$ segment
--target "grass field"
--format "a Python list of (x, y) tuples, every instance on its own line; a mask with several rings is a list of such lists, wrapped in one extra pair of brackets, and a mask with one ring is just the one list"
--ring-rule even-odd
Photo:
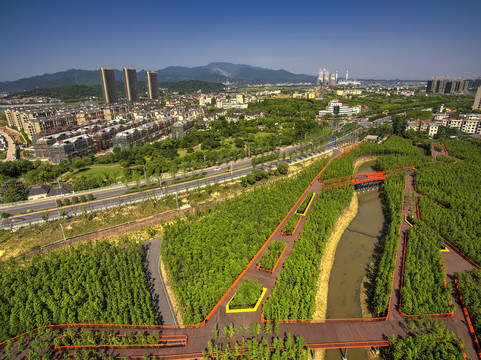
[(70, 174), (74, 180), (78, 176), (84, 175), (88, 177), (92, 177), (105, 178), (107, 175), (110, 178), (114, 177), (116, 178), (122, 175), (122, 170), (119, 164), (112, 165), (97, 165), (88, 167), (75, 172)]

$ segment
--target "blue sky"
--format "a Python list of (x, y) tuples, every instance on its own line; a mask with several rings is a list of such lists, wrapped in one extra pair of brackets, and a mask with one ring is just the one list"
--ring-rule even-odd
[(434, 75), (481, 77), (481, 28), (480, 24), (481, 0), (406, 0), (402, 1), (352, 0), (326, 2), (322, 0), (288, 1), (257, 0), (231, 1), (212, 0), (190, 1), (181, 0), (133, 1), (88, 0), (76, 1), (0, 0), (1, 27), (0, 82), (71, 69), (97, 69), (101, 67), (133, 67), (139, 69), (158, 70), (168, 66), (201, 66), (217, 60), (315, 75), (321, 67), (344, 74), (347, 69), (352, 77), (361, 78), (392, 79), (428, 79)]

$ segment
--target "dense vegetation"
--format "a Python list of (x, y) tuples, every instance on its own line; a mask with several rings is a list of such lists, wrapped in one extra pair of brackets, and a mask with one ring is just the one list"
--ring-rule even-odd
[(331, 179), (351, 175), (354, 171), (353, 165), (355, 160), (362, 155), (381, 155), (396, 154), (399, 160), (395, 160), (394, 156), (385, 161), (379, 163), (386, 167), (383, 170), (411, 165), (413, 164), (406, 161), (413, 161), (420, 163), (424, 161), (418, 150), (412, 146), (412, 142), (403, 139), (397, 136), (393, 135), (381, 144), (369, 143), (363, 143), (348, 153), (341, 156), (333, 160), (327, 169), (321, 174), (321, 179)]
[(286, 245), (287, 244), (283, 241), (279, 241), (275, 240), (277, 241), (271, 241), (269, 244), (267, 253), (264, 255), (260, 261), (261, 267), (263, 269), (269, 270), (273, 270), (274, 266), (279, 258), (284, 249)]
[(436, 157), (436, 161), (442, 163), (454, 163), (455, 161), (454, 159), (448, 156), (444, 155), (439, 155), (437, 156)]
[(401, 309), (404, 314), (409, 315), (433, 314), (448, 313), (455, 309), (451, 302), (450, 290), (446, 285), (445, 281), (446, 277), (444, 259), (441, 254), (440, 250), (443, 245), (443, 239), (422, 224), (415, 224), (414, 228), (408, 230), (404, 268), (403, 286), (401, 296)]
[(297, 223), (298, 224), (300, 217), (297, 213), (293, 213), (290, 217), (288, 221), (286, 222), (284, 226), (283, 231), (286, 235), (291, 235), (296, 227)]
[[(410, 335), (404, 339), (399, 339), (394, 336), (389, 338), (389, 346), (387, 350), (383, 350), (383, 358), (386, 360), (416, 360), (420, 359), (433, 360), (443, 359), (444, 360), (462, 360), (465, 353), (462, 343), (453, 332), (445, 329), (444, 325), (440, 322), (431, 322), (427, 320), (420, 330)], [(413, 321), (409, 325), (411, 330), (416, 327)]]
[(307, 195), (299, 206), (296, 212), (298, 214), (304, 214), (311, 200), (315, 194), (314, 192), (311, 192), (307, 194)]
[(472, 274), (468, 273), (456, 273), (456, 277), (458, 280), (458, 285), (460, 289), (463, 300), (467, 309), (478, 339), (481, 340), (481, 271), (477, 269), (473, 269)]
[(174, 292), (181, 306), (181, 313), (185, 323), (198, 323), (202, 321), (245, 267), (309, 184), (325, 164), (327, 160), (320, 160), (300, 173), (294, 178), (280, 180), (269, 186), (246, 193), (222, 203), (207, 213), (191, 216), (185, 221), (178, 220), (166, 227), (161, 250), (163, 259), (169, 271), (169, 277), (172, 282)]
[(387, 155), (380, 157), (376, 160), (376, 167), (380, 170), (386, 171), (389, 170), (398, 169), (413, 165), (417, 165), (426, 164), (432, 161), (431, 157), (426, 156), (422, 156), (418, 154), (412, 155), (400, 155), (394, 154), (392, 155)]
[(217, 83), (201, 81), (197, 80), (185, 80), (187, 81), (171, 82), (162, 82), (158, 85), (162, 88), (167, 88), (170, 93), (176, 92), (180, 94), (191, 94), (198, 93), (199, 90), (204, 93), (216, 93), (224, 91), (225, 86), (221, 83)]
[[(309, 359), (309, 350), (305, 345), (304, 339), (300, 337), (293, 338), (289, 333), (285, 338), (276, 337), (272, 338), (272, 348), (265, 337), (259, 342), (255, 337), (245, 340), (244, 338), (241, 345), (237, 341), (232, 349), (228, 344), (223, 350), (220, 343), (214, 347), (210, 341), (207, 348), (203, 353), (203, 359), (210, 359), (237, 360), (251, 360), (255, 359), (274, 360), (305, 360)], [(245, 347), (247, 350), (244, 352), (239, 350)]]
[(449, 155), (453, 155), (459, 158), (467, 160), (473, 160), (475, 161), (481, 157), (481, 140), (472, 138), (468, 138), (462, 141), (457, 140), (453, 139), (445, 138), (443, 142)]
[(481, 163), (469, 160), (456, 164), (435, 164), (416, 170), (416, 182), (418, 190), (422, 192), (444, 206), (439, 205), (425, 197), (419, 197), (420, 216), (422, 220), (474, 261), (481, 265), (481, 219), (479, 215), (481, 211), (481, 188), (478, 183), (481, 176)]
[(247, 278), (245, 278), (238, 288), (232, 300), (229, 305), (230, 309), (250, 308), (254, 307), (260, 296), (262, 292), (262, 285), (256, 280), (255, 282)]
[(384, 216), (386, 224), (386, 228), (383, 241), (381, 245), (380, 257), (376, 264), (375, 276), (373, 287), (372, 303), (375, 313), (379, 316), (385, 314), (388, 309), (390, 295), (392, 288), (392, 280), (395, 264), (395, 260), (398, 248), (399, 240), (399, 230), (402, 219), (401, 214), (403, 199), (405, 179), (404, 174), (398, 174), (387, 178), (384, 182), (383, 200), (384, 208)]
[(65, 250), (52, 252), (42, 258), (34, 259), (29, 265), (4, 264), (0, 269), (0, 340), (4, 340), (42, 325), (70, 323), (154, 324), (155, 320), (151, 297), (147, 287), (147, 281), (143, 270), (145, 254), (145, 250), (139, 245), (132, 243), (122, 245), (115, 245), (104, 242), (94, 244), (89, 243)]
[(329, 189), (320, 193), (318, 199), (313, 203), (311, 212), (300, 237), (296, 240), (292, 251), (284, 264), (284, 270), (278, 277), (271, 296), (266, 301), (263, 306), (263, 311), (266, 319), (311, 319), (315, 309), (316, 285), (319, 273), (319, 268), (327, 240), (338, 217), (351, 200), (353, 193), (353, 187), (345, 187), (340, 189)]
[(84, 100), (90, 97), (96, 97), (100, 100), (103, 96), (101, 86), (90, 86), (79, 84), (72, 84), (68, 85), (50, 88), (38, 88), (25, 91), (11, 93), (6, 97), (9, 98), (44, 97), (55, 98), (67, 102), (74, 102)]

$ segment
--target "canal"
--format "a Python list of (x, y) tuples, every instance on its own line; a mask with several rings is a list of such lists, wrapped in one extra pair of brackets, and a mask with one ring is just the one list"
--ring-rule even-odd
[[(382, 235), (384, 221), (379, 193), (376, 189), (359, 194), (359, 208), (355, 217), (341, 237), (337, 247), (329, 281), (327, 305), (327, 319), (351, 318), (361, 318), (361, 293), (362, 283), (373, 256), (374, 250)], [(368, 359), (366, 349), (349, 349), (347, 358), (359, 360)], [(342, 354), (340, 349), (326, 351), (325, 360), (342, 360)], [(358, 173), (373, 171), (375, 160), (363, 164), (358, 168)]]

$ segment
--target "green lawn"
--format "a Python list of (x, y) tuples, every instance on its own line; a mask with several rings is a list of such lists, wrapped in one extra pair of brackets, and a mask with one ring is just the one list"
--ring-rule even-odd
[(71, 175), (73, 179), (81, 175), (85, 175), (88, 177), (97, 177), (104, 178), (107, 174), (109, 177), (114, 176), (118, 177), (122, 175), (122, 170), (119, 164), (113, 165), (96, 165), (85, 168), (80, 170), (81, 171), (76, 171)]

